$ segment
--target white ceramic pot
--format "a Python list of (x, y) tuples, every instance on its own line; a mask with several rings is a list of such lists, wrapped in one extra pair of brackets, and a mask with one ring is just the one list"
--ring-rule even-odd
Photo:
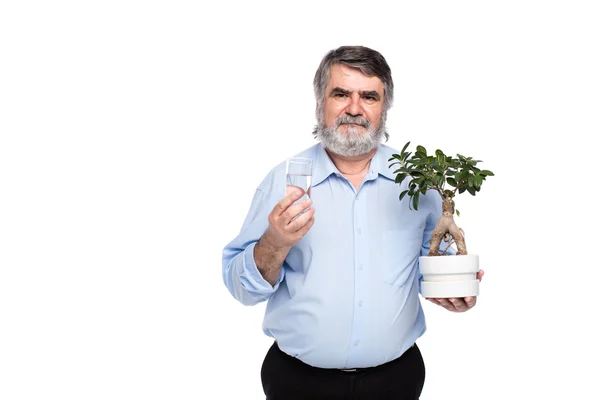
[(476, 275), (479, 270), (479, 259), (477, 254), (468, 254), (465, 255), (423, 256), (419, 257), (419, 263), (420, 273), (424, 276), (421, 285), (421, 293), (424, 298), (459, 298), (469, 296), (477, 296), (479, 293), (479, 280), (477, 280)]

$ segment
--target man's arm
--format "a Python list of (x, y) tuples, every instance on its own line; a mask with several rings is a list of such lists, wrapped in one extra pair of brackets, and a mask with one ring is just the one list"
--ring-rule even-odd
[(263, 278), (273, 286), (277, 285), (276, 284), (285, 260), (291, 248), (292, 247), (278, 247), (270, 242), (268, 238), (266, 238), (264, 234), (254, 248), (254, 259), (257, 267)]
[[(266, 300), (277, 289), (278, 285), (273, 286), (264, 280), (254, 261), (254, 250), (257, 243), (268, 227), (268, 199), (264, 192), (257, 190), (252, 201), (249, 211), (238, 236), (225, 246), (222, 255), (222, 274), (225, 285), (234, 298), (245, 305), (253, 305)], [(283, 280), (283, 270), (279, 280)]]
[[(311, 204), (310, 200), (292, 204), (303, 195), (302, 191), (291, 193), (279, 202), (267, 216), (265, 209), (269, 207), (263, 193), (259, 189), (253, 200), (252, 205), (241, 232), (236, 239), (226, 246), (223, 252), (223, 279), (230, 292), (237, 300), (246, 305), (253, 305), (266, 300), (277, 290), (285, 274), (283, 263), (289, 251), (308, 231), (314, 222), (314, 209), (309, 208)], [(303, 214), (293, 219), (304, 210)]]
[(268, 219), (269, 223), (269, 227), (265, 233), (261, 238), (255, 248), (254, 257), (258, 269), (265, 280), (274, 285), (283, 266), (283, 263), (290, 250), (308, 231), (312, 226), (314, 222), (314, 208), (309, 208), (313, 202), (309, 199), (296, 204), (292, 204), (297, 200), (303, 196), (305, 192), (297, 190), (292, 192), (282, 199), (273, 209)]

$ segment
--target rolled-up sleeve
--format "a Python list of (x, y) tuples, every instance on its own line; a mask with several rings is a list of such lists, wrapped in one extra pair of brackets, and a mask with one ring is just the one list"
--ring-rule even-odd
[(279, 287), (285, 276), (285, 269), (281, 269), (277, 282), (273, 286), (263, 278), (256, 265), (254, 258), (254, 248), (268, 227), (268, 216), (271, 211), (269, 201), (261, 190), (257, 189), (248, 214), (239, 235), (223, 249), (223, 279), (226, 286), (234, 298), (245, 305), (253, 305), (267, 300)]

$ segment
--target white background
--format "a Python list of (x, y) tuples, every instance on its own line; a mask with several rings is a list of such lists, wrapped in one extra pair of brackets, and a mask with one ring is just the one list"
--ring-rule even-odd
[(271, 341), (260, 331), (265, 304), (245, 308), (231, 297), (221, 279), (221, 250), (239, 231), (257, 185), (274, 165), (314, 143), (311, 132), (315, 122), (312, 77), (325, 52), (342, 45), (364, 45), (382, 52), (393, 70), (396, 101), (388, 116), (389, 144), (399, 149), (407, 141), (484, 160), (481, 166), (496, 172), (475, 199), (465, 194), (456, 200), (470, 252), (479, 254), (485, 274), (477, 307), (465, 314), (453, 314), (424, 301), (429, 330), (419, 341), (428, 371), (422, 399), (598, 399), (598, 275), (598, 152), (592, 144), (600, 131), (600, 13), (595, 1), (477, 1), (365, 2), (221, 2), (209, 5), (194, 1), (2, 2), (0, 12), (0, 399), (261, 399), (260, 366)]

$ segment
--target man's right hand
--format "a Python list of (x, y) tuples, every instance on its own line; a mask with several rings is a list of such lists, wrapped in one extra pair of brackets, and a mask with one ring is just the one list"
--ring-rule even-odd
[[(256, 245), (254, 251), (254, 259), (257, 267), (263, 278), (273, 286), (276, 284), (279, 275), (284, 261), (292, 247), (305, 235), (312, 226), (314, 222), (314, 208), (309, 208), (313, 201), (307, 200), (294, 204), (294, 202), (301, 198), (304, 193), (300, 188), (291, 192), (276, 205), (268, 217), (269, 225), (266, 231)], [(304, 213), (300, 214), (303, 210), (307, 210)]]
[[(314, 223), (314, 208), (309, 208), (313, 202), (310, 199), (294, 204), (294, 202), (301, 198), (305, 193), (299, 188), (294, 190), (281, 200), (273, 209), (268, 218), (269, 226), (263, 237), (266, 240), (274, 247), (284, 249), (293, 247), (310, 229)], [(307, 210), (304, 213), (300, 214), (303, 210)]]

